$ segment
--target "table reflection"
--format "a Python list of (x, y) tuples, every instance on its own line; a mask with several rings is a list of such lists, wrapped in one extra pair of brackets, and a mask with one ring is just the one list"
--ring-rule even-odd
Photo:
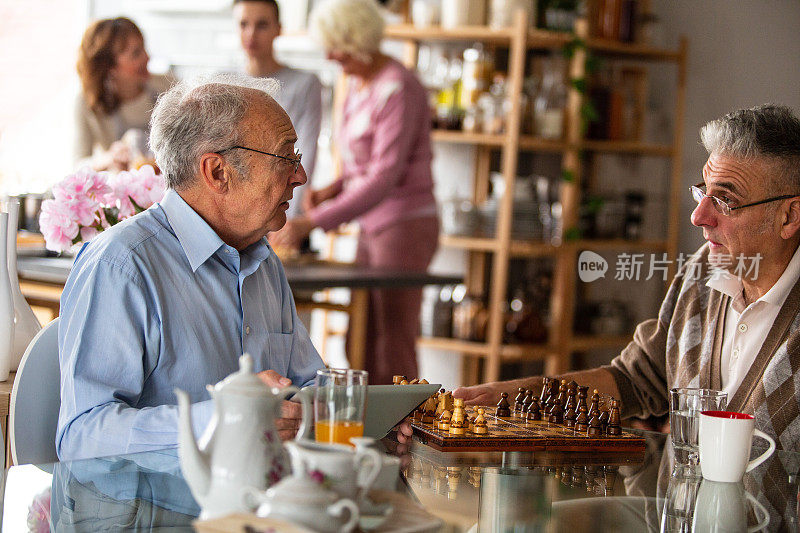
[[(427, 524), (445, 524), (443, 531), (470, 532), (513, 532), (652, 531), (657, 532), (722, 531), (797, 531), (798, 499), (797, 473), (800, 469), (800, 453), (779, 451), (736, 484), (704, 482), (696, 469), (677, 464), (667, 435), (645, 433), (646, 451), (637, 454), (525, 452), (485, 453), (479, 452), (441, 453), (416, 441), (408, 450), (386, 441), (387, 448), (403, 456), (402, 483), (407, 496), (421, 505), (420, 513), (435, 519), (423, 521)], [(36, 496), (41, 508), (33, 507), (31, 495), (22, 507), (17, 502), (31, 467), (13, 467), (7, 477), (4, 520), (9, 524), (4, 530), (12, 529), (11, 514), (24, 524), (30, 506), (39, 518), (37, 531), (77, 531), (138, 530), (192, 531), (192, 524), (200, 510), (181, 475), (176, 449), (114, 457), (53, 464), (49, 505), (47, 494)], [(403, 531), (403, 514), (399, 519), (376, 525), (374, 531)]]

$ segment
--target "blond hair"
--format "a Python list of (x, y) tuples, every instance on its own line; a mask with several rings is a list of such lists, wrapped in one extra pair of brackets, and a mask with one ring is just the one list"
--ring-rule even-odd
[(373, 0), (327, 0), (314, 8), (310, 20), (310, 27), (315, 38), (328, 50), (334, 50), (348, 53), (365, 62), (369, 62), (373, 54), (378, 52), (383, 35), (385, 24), (377, 3)]

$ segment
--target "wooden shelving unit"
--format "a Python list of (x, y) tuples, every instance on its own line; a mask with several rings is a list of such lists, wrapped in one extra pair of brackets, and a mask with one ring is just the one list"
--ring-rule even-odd
[[(405, 42), (405, 63), (415, 68), (419, 44), (434, 41), (480, 43), (508, 49), (507, 92), (510, 102), (504, 135), (493, 135), (436, 129), (431, 135), (434, 142), (468, 144), (476, 147), (474, 202), (486, 201), (492, 152), (500, 151), (500, 169), (504, 178), (506, 191), (514, 190), (519, 152), (537, 152), (561, 155), (561, 169), (573, 177), (561, 184), (562, 228), (577, 227), (582, 181), (588, 172), (582, 168), (585, 155), (611, 153), (668, 158), (671, 163), (667, 216), (667, 234), (664, 240), (562, 240), (562, 244), (555, 245), (538, 241), (520, 241), (512, 238), (513, 196), (506, 193), (499, 201), (495, 235), (491, 237), (466, 237), (442, 235), (441, 245), (467, 251), (466, 283), (470, 292), (481, 293), (488, 287), (488, 323), (485, 343), (445, 338), (420, 338), (418, 346), (463, 353), (464, 357), (463, 381), (467, 384), (499, 379), (501, 362), (527, 360), (544, 360), (546, 373), (554, 374), (568, 370), (571, 352), (599, 348), (622, 348), (631, 340), (630, 336), (580, 336), (573, 332), (574, 305), (577, 289), (577, 256), (584, 248), (597, 251), (664, 252), (676, 257), (681, 173), (680, 160), (683, 125), (687, 46), (684, 39), (676, 51), (590, 37), (586, 20), (576, 20), (575, 34), (532, 29), (527, 26), (527, 16), (520, 11), (512, 28), (498, 30), (480, 26), (453, 29), (431, 28), (419, 29), (407, 24), (389, 26), (386, 31), (387, 37)], [(521, 134), (521, 99), (527, 51), (532, 49), (559, 50), (573, 42), (576, 37), (586, 45), (575, 49), (568, 66), (570, 79), (584, 78), (587, 51), (612, 60), (622, 59), (626, 62), (671, 63), (678, 67), (672, 142), (666, 145), (628, 141), (597, 141), (584, 138), (580, 113), (584, 96), (570, 86), (565, 112), (565, 134), (562, 140), (548, 140)], [(550, 327), (547, 342), (537, 345), (508, 345), (503, 342), (504, 311), (510, 258), (553, 257), (555, 264), (550, 306)], [(484, 279), (487, 265), (491, 265), (489, 279)]]

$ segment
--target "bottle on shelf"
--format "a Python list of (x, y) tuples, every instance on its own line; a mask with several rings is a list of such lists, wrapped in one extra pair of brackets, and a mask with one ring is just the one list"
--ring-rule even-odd
[(563, 63), (557, 56), (552, 56), (545, 63), (541, 90), (537, 95), (534, 106), (535, 134), (544, 139), (561, 139), (564, 131), (564, 113), (566, 102), (567, 91), (564, 81), (564, 74)]

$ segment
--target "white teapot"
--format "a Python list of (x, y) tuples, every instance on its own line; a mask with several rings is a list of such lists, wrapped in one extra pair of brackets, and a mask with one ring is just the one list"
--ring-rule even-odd
[[(261, 491), (290, 473), (290, 466), (274, 423), (275, 417), (280, 415), (281, 402), (288, 394), (300, 392), (297, 387), (268, 388), (253, 371), (253, 359), (248, 353), (239, 358), (240, 369), (214, 386), (206, 386), (214, 402), (214, 414), (204, 435), (202, 446), (198, 444), (193, 434), (189, 394), (176, 388), (179, 407), (179, 458), (183, 475), (194, 497), (202, 508), (201, 519), (213, 518), (237, 511), (250, 512), (244, 503), (244, 495), (250, 487)], [(298, 394), (302, 404), (302, 424), (295, 439), (304, 439), (310, 429), (310, 400), (306, 395)]]
[[(353, 500), (339, 497), (336, 492), (325, 488), (322, 483), (324, 479), (314, 480), (306, 471), (296, 471), (293, 475), (282, 480), (263, 493), (251, 491), (245, 495), (244, 504), (249, 507), (259, 506), (256, 513), (259, 517), (280, 519), (305, 526), (315, 531), (326, 533), (351, 532), (359, 521), (359, 508)], [(322, 476), (321, 471), (313, 473)]]

